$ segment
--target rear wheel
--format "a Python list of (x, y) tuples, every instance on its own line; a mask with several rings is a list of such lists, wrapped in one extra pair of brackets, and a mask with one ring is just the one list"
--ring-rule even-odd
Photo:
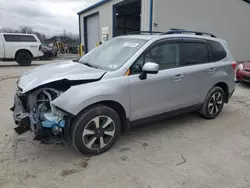
[(223, 108), (225, 101), (225, 93), (223, 89), (219, 87), (216, 86), (212, 88), (208, 94), (205, 102), (200, 112), (206, 119), (213, 119), (217, 117), (220, 113)]
[(24, 66), (29, 66), (31, 64), (32, 60), (32, 56), (27, 52), (21, 52), (17, 54), (16, 60), (19, 65)]
[(98, 154), (102, 153), (106, 151), (114, 144), (120, 133), (121, 129), (121, 125), (119, 115), (112, 109), (107, 106), (103, 105), (96, 105), (79, 114), (73, 122), (71, 130), (72, 142), (73, 146), (80, 152), (84, 154)]

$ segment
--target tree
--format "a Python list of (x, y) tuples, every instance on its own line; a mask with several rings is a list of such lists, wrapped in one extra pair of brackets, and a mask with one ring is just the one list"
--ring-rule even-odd
[(32, 33), (34, 34), (38, 37), (42, 44), (43, 42), (44, 44), (44, 40), (46, 39), (46, 36), (43, 34), (39, 32), (36, 31)]
[(19, 29), (21, 33), (32, 34), (34, 33), (33, 29), (29, 26), (21, 26)]
[(18, 33), (18, 30), (10, 28), (0, 28), (0, 33)]
[[(46, 42), (45, 40), (47, 39), (46, 35), (43, 33), (39, 32), (35, 30), (32, 27), (28, 26), (27, 26), (23, 25), (25, 26), (21, 26), (17, 29), (9, 28), (8, 27), (4, 28), (0, 28), (0, 33), (21, 33), (30, 34), (34, 34), (38, 37), (41, 42), (42, 43)], [(60, 37), (63, 42), (71, 44), (79, 44), (79, 36), (66, 31), (66, 29), (63, 29), (63, 34), (62, 32), (61, 36), (54, 36), (51, 38), (56, 38), (53, 41), (57, 38)]]
[(0, 33), (20, 33), (31, 34), (35, 34), (39, 39), (42, 43), (43, 43), (46, 38), (46, 35), (37, 31), (35, 31), (32, 27), (28, 26), (21, 26), (17, 29), (9, 28), (0, 28)]

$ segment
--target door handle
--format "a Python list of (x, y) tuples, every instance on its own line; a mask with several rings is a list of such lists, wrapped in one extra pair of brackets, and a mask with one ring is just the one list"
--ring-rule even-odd
[(216, 68), (211, 68), (207, 71), (210, 73), (214, 73), (216, 70)]
[(174, 77), (174, 81), (181, 81), (184, 76), (185, 75), (177, 75)]

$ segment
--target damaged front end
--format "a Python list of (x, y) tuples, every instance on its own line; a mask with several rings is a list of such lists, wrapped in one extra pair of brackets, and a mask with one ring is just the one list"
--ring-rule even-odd
[(15, 122), (18, 126), (15, 131), (20, 135), (30, 130), (35, 133), (35, 140), (41, 140), (49, 138), (54, 136), (61, 137), (65, 136), (68, 140), (68, 135), (67, 128), (65, 128), (69, 122), (70, 116), (64, 112), (60, 111), (57, 107), (52, 105), (51, 102), (61, 95), (65, 91), (61, 91), (56, 89), (43, 87), (30, 92), (24, 93), (20, 92), (21, 88), (19, 88), (14, 98), (14, 107), (10, 109), (13, 111), (13, 115)]

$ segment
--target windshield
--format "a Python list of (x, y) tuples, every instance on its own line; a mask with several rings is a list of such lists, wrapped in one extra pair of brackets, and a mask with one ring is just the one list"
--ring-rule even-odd
[(87, 65), (90, 66), (102, 69), (109, 70), (116, 70), (126, 63), (147, 41), (148, 40), (129, 38), (115, 38), (103, 44), (99, 47), (88, 54), (82, 57), (79, 62)]

